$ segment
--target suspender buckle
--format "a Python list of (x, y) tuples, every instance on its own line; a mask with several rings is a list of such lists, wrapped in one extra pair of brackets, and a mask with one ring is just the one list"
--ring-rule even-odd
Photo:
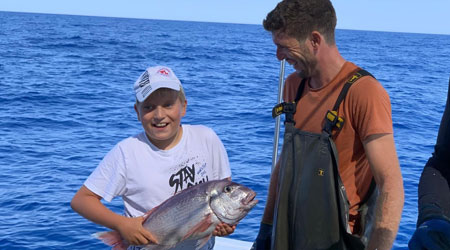
[(284, 113), (287, 114), (294, 114), (296, 111), (296, 106), (294, 102), (290, 103), (283, 102), (278, 104), (272, 109), (272, 117), (275, 118), (280, 115)]
[(287, 123), (291, 123), (295, 125), (295, 121), (294, 121), (293, 117), (296, 111), (296, 103), (294, 102), (286, 103), (288, 102), (284, 102), (277, 104), (272, 110), (272, 117), (275, 118), (283, 113), (286, 115), (285, 124)]
[(337, 115), (337, 111), (334, 110), (332, 111), (329, 110), (326, 115), (327, 124), (328, 122), (331, 126), (332, 127), (336, 127), (337, 129), (341, 129), (343, 125), (344, 121), (343, 118), (342, 118)]

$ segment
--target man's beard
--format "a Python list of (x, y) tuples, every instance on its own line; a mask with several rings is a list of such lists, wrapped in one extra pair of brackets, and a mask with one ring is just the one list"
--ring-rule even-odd
[(317, 60), (313, 55), (306, 47), (302, 47), (301, 49), (303, 53), (304, 57), (302, 61), (305, 68), (301, 70), (297, 70), (298, 73), (301, 78), (309, 78), (315, 75), (316, 72)]
[(315, 58), (310, 58), (310, 60), (309, 60), (305, 63), (306, 67), (305, 69), (298, 71), (297, 71), (299, 76), (303, 79), (305, 78), (309, 78), (315, 75), (316, 71), (317, 60), (313, 59)]

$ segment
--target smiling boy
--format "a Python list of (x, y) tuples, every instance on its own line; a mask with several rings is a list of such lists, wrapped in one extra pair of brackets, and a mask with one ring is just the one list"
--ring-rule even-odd
[[(155, 242), (152, 234), (143, 228), (144, 214), (176, 193), (191, 186), (207, 181), (226, 178), (231, 179), (231, 173), (226, 151), (221, 141), (212, 129), (201, 125), (182, 125), (181, 120), (186, 112), (187, 101), (180, 81), (169, 67), (162, 66), (148, 67), (140, 76), (134, 84), (134, 91), (136, 98), (134, 108), (144, 131), (120, 142), (106, 155), (72, 199), (71, 205), (74, 210), (84, 217), (96, 223), (117, 231), (131, 245), (144, 245)], [(125, 210), (123, 215), (116, 214), (105, 206), (100, 200), (110, 201), (116, 196), (122, 196)], [(218, 237), (233, 233), (235, 228), (223, 223), (217, 226), (213, 234)], [(173, 249), (190, 249), (196, 245), (197, 241), (186, 241)], [(214, 245), (214, 237), (201, 249), (203, 250), (212, 249)], [(133, 249), (139, 249), (139, 247), (129, 247)]]

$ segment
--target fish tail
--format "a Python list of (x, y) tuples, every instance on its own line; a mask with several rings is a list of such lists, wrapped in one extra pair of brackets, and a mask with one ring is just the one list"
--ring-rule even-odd
[(127, 249), (128, 245), (129, 244), (126, 244), (121, 236), (118, 232), (114, 231), (108, 231), (106, 232), (100, 232), (92, 234), (92, 236), (100, 240), (104, 243), (109, 246), (113, 246), (113, 249), (117, 249), (118, 250), (123, 249)]

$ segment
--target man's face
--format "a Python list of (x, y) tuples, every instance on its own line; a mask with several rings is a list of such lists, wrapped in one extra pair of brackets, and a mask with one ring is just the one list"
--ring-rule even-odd
[(186, 109), (186, 103), (181, 103), (178, 92), (165, 89), (158, 89), (153, 93), (143, 102), (135, 105), (135, 109), (139, 120), (140, 120), (149, 140), (156, 146), (161, 149), (167, 149), (176, 145), (180, 137), (179, 133), (180, 129), (181, 118), (185, 115)]
[(272, 32), (272, 38), (274, 43), (277, 47), (276, 55), (279, 60), (287, 59), (285, 60), (296, 69), (295, 70), (299, 73), (302, 78), (306, 78), (310, 77), (315, 73), (315, 69), (317, 64), (317, 60), (311, 51), (311, 49), (308, 45), (309, 38), (303, 42), (299, 42), (296, 38), (289, 36), (282, 32)]

